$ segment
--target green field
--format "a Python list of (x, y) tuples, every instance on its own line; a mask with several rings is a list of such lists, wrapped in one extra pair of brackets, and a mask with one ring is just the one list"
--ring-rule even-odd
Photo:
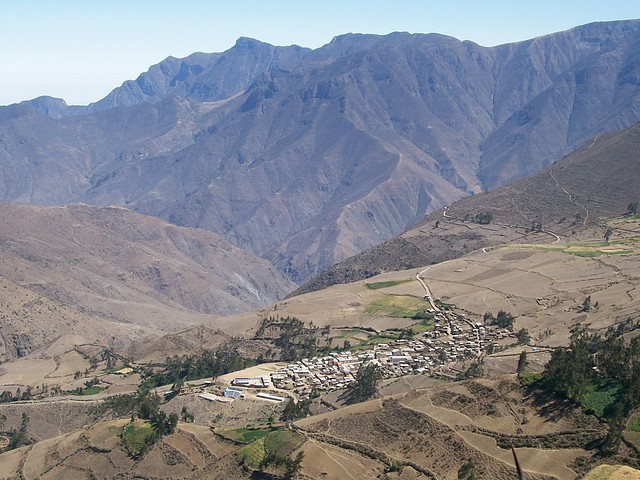
[(584, 257), (596, 257), (604, 255), (617, 255), (634, 254), (633, 250), (623, 248), (622, 245), (633, 243), (638, 240), (630, 239), (624, 239), (622, 240), (612, 241), (608, 244), (604, 242), (585, 243), (566, 245), (523, 244), (514, 245), (505, 245), (505, 247), (530, 249), (544, 251), (557, 251), (573, 255)]
[(365, 285), (368, 289), (375, 290), (383, 288), (387, 288), (399, 285), (410, 282), (414, 280), (412, 277), (407, 279), (398, 280), (392, 281), (386, 281), (369, 283), (365, 283)]
[(304, 437), (294, 432), (287, 429), (281, 429), (270, 433), (265, 439), (265, 450), (269, 453), (275, 453), (283, 456), (288, 455), (294, 451), (304, 441)]
[(269, 434), (273, 430), (269, 429), (236, 428), (238, 429), (218, 429), (215, 433), (225, 438), (234, 442), (248, 444)]
[(525, 386), (529, 386), (534, 384), (534, 383), (540, 379), (542, 373), (525, 372), (518, 374), (518, 378), (521, 384)]
[(96, 386), (91, 386), (89, 387), (85, 387), (82, 391), (82, 395), (94, 395), (99, 393), (103, 391), (103, 388)]
[(430, 307), (429, 303), (422, 299), (411, 295), (383, 295), (375, 300), (366, 307), (365, 313), (372, 315), (381, 315), (396, 318), (412, 318), (417, 315), (422, 313)]
[(265, 438), (263, 437), (252, 442), (239, 450), (238, 454), (243, 464), (247, 467), (253, 470), (259, 470), (261, 462), (266, 454), (265, 447)]
[(131, 455), (136, 457), (142, 454), (153, 442), (155, 434), (151, 425), (149, 422), (138, 421), (128, 424), (124, 429), (121, 436), (123, 446)]
[(277, 429), (253, 441), (239, 450), (238, 454), (243, 464), (248, 468), (255, 470), (259, 470), (262, 461), (268, 453), (273, 453), (279, 456), (288, 456), (304, 442), (304, 437), (294, 432), (287, 429)]
[(620, 384), (613, 382), (605, 382), (603, 383), (589, 386), (585, 395), (581, 403), (586, 410), (592, 410), (597, 416), (603, 416), (606, 409), (616, 401), (621, 388)]
[(420, 334), (425, 332), (434, 330), (435, 327), (433, 322), (429, 320), (422, 320), (421, 322), (411, 325), (410, 327), (414, 332), (414, 334)]

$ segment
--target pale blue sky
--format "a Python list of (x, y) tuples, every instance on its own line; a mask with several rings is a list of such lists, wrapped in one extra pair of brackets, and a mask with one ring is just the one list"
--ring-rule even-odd
[(70, 104), (85, 104), (99, 99), (126, 80), (134, 78), (169, 55), (183, 57), (195, 51), (218, 52), (230, 48), (239, 36), (247, 36), (276, 45), (298, 45), (315, 48), (329, 42), (334, 36), (349, 32), (386, 34), (395, 31), (418, 33), (436, 32), (488, 46), (531, 38), (595, 21), (640, 18), (640, 0), (361, 0), (271, 0), (171, 0), (3, 0), (0, 16), (0, 106), (46, 94), (63, 98)]

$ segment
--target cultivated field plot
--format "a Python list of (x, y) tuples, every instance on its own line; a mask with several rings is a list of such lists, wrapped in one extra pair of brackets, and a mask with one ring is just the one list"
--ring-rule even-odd
[(105, 479), (117, 477), (136, 478), (172, 478), (193, 479), (208, 478), (213, 479), (248, 478), (249, 474), (239, 469), (235, 454), (237, 448), (221, 442), (211, 431), (189, 425), (186, 429), (179, 428), (175, 433), (160, 440), (140, 459), (132, 458), (124, 449), (119, 435), (128, 420), (99, 423), (76, 432), (47, 440), (0, 455), (0, 478), (96, 478)]
[[(336, 327), (366, 327), (378, 330), (411, 326), (415, 321), (408, 317), (423, 308), (419, 301), (426, 293), (415, 277), (420, 271), (434, 298), (454, 305), (474, 321), (482, 321), (483, 313), (504, 310), (517, 316), (515, 328), (527, 328), (538, 344), (551, 346), (566, 344), (569, 330), (578, 322), (586, 323), (596, 328), (605, 328), (612, 323), (637, 315), (640, 297), (635, 285), (640, 274), (639, 237), (640, 223), (636, 221), (614, 225), (610, 243), (603, 242), (600, 230), (591, 232), (591, 240), (582, 237), (579, 244), (558, 243), (551, 234), (538, 233), (539, 244), (528, 243), (524, 244), (512, 243), (489, 249), (481, 249), (461, 258), (422, 268), (388, 273), (350, 284), (333, 286), (324, 290), (287, 299), (257, 313), (258, 319), (271, 315), (291, 315), (320, 326), (329, 325)], [(595, 307), (586, 312), (580, 310), (587, 295)], [(256, 322), (256, 314), (237, 318), (242, 322)], [(495, 235), (502, 234), (503, 227), (495, 226)], [(509, 242), (515, 239), (504, 237)]]
[[(625, 255), (579, 256), (555, 250), (535, 249), (512, 245), (472, 255), (433, 266), (424, 272), (423, 277), (430, 287), (432, 294), (480, 319), (485, 312), (507, 311), (519, 316), (516, 322), (516, 328), (527, 328), (534, 336), (543, 331), (548, 331), (543, 344), (555, 345), (567, 343), (568, 330), (578, 322), (583, 322), (599, 328), (604, 328), (612, 323), (636, 316), (640, 297), (637, 292), (636, 281), (640, 265), (640, 256), (636, 253), (637, 245), (631, 243), (626, 247), (634, 252)], [(582, 304), (587, 296), (591, 296), (591, 305), (596, 306), (588, 311), (582, 311)]]
[(513, 380), (492, 381), (484, 380), (458, 383), (435, 383), (426, 388), (376, 402), (368, 402), (359, 409), (347, 408), (301, 421), (297, 424), (315, 444), (306, 444), (305, 449), (324, 449), (340, 447), (344, 453), (332, 455), (332, 469), (345, 468), (357, 461), (355, 471), (359, 473), (371, 467), (363, 462), (362, 457), (402, 466), (410, 466), (413, 471), (427, 475), (430, 471), (438, 478), (457, 478), (457, 471), (469, 460), (473, 460), (475, 479), (513, 479), (516, 475), (511, 453), (507, 447), (512, 440), (529, 478), (554, 478), (572, 480), (577, 476), (570, 466), (577, 457), (590, 455), (585, 448), (591, 441), (604, 435), (606, 431), (594, 419), (569, 406), (555, 403), (545, 398), (524, 396), (518, 384)]

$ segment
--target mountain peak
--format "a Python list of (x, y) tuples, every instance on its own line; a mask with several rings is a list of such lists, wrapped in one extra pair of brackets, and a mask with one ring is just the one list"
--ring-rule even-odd
[(47, 96), (39, 96), (39, 97), (29, 100), (21, 102), (21, 104), (29, 105), (44, 115), (53, 118), (60, 118), (64, 116), (68, 108), (68, 106), (64, 99)]
[(239, 37), (235, 43), (234, 48), (237, 48), (251, 50), (263, 46), (271, 46), (270, 44), (248, 37)]

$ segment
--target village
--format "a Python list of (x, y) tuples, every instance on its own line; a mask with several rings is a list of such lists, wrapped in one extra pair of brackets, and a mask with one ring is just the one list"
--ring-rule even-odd
[(501, 341), (516, 336), (510, 330), (471, 322), (464, 315), (446, 311), (436, 312), (434, 329), (423, 333), (420, 339), (400, 339), (373, 345), (371, 349), (356, 351), (343, 351), (290, 363), (285, 367), (271, 374), (270, 379), (274, 387), (292, 391), (301, 397), (308, 397), (314, 388), (325, 391), (340, 390), (355, 381), (358, 370), (363, 363), (373, 363), (379, 366), (385, 378), (396, 377), (412, 374), (432, 374), (444, 365), (480, 356), (490, 344), (497, 349)]
[[(391, 340), (387, 343), (373, 344), (370, 349), (340, 351), (292, 362), (267, 375), (254, 377), (232, 377), (231, 386), (225, 389), (222, 397), (215, 398), (227, 402), (244, 396), (244, 389), (258, 390), (285, 391), (292, 393), (298, 398), (309, 398), (314, 390), (326, 392), (343, 389), (356, 380), (358, 370), (362, 364), (371, 363), (378, 365), (384, 378), (399, 377), (412, 374), (431, 374), (442, 375), (443, 368), (468, 359), (476, 358), (489, 349), (493, 350), (512, 341), (515, 335), (511, 330), (468, 320), (465, 315), (444, 310), (433, 313), (434, 328), (421, 334), (420, 338)], [(262, 391), (258, 398), (275, 401), (281, 401), (285, 398)]]

